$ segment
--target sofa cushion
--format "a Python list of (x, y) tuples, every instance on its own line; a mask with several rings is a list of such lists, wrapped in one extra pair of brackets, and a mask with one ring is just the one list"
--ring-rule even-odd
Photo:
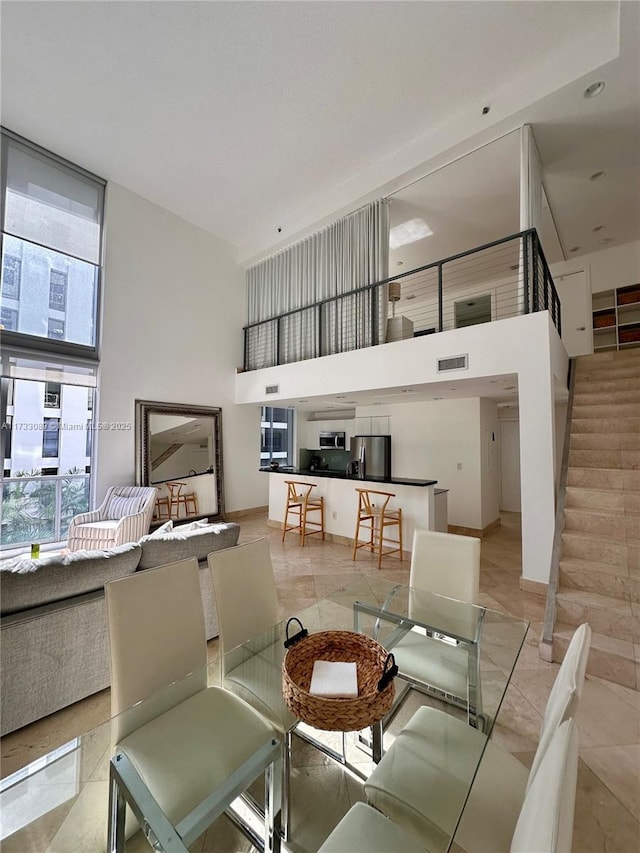
[(33, 560), (28, 557), (19, 557), (0, 563), (0, 598), (2, 615), (8, 614), (89, 592), (102, 589), (105, 582), (134, 572), (140, 560), (141, 548), (137, 543), (130, 543), (107, 550), (86, 551), (82, 550), (63, 555), (52, 555)]
[(240, 525), (233, 523), (221, 523), (198, 528), (182, 532), (183, 528), (179, 526), (169, 533), (161, 535), (154, 534), (143, 537), (140, 541), (142, 552), (139, 569), (146, 569), (182, 560), (194, 556), (199, 560), (205, 560), (210, 552), (231, 547), (237, 544), (240, 530)]

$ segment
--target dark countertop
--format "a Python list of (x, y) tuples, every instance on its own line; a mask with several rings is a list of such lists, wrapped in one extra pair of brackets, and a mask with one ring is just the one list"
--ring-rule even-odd
[(348, 476), (345, 471), (324, 470), (314, 471), (289, 467), (280, 467), (274, 470), (270, 468), (260, 468), (259, 470), (265, 472), (317, 478), (321, 477), (346, 480), (349, 480), (355, 483), (384, 483), (394, 485), (406, 485), (424, 487), (437, 484), (437, 481), (432, 479), (428, 480), (407, 478), (392, 477), (384, 480), (379, 478), (365, 477), (364, 479)]

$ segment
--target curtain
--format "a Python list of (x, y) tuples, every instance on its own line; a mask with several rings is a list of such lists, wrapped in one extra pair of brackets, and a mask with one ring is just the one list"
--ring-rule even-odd
[[(306, 239), (251, 267), (247, 272), (248, 304), (248, 324), (261, 323), (247, 331), (246, 360), (248, 370), (374, 345), (384, 339), (387, 305), (385, 286), (353, 294), (353, 290), (382, 281), (388, 277), (389, 218), (387, 201), (380, 199), (345, 217)], [(313, 304), (329, 299), (321, 307)]]

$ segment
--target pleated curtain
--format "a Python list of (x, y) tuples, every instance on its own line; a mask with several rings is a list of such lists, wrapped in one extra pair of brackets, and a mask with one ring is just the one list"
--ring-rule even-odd
[(247, 330), (246, 365), (248, 369), (256, 369), (374, 345), (384, 340), (387, 311), (386, 285), (354, 293), (360, 288), (383, 281), (388, 277), (389, 220), (387, 202), (381, 198), (250, 268), (247, 272), (248, 304), (248, 324), (260, 323)]

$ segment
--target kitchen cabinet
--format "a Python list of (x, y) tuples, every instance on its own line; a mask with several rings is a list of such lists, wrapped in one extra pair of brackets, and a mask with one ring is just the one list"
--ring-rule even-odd
[(355, 417), (355, 435), (387, 435), (391, 434), (391, 420), (390, 416), (374, 416), (370, 417)]
[(306, 448), (309, 449), (316, 450), (320, 449), (319, 439), (321, 422), (317, 421), (308, 421), (306, 425)]
[(640, 284), (599, 292), (592, 295), (593, 336), (594, 342), (594, 352), (610, 350), (618, 350), (640, 345)]

